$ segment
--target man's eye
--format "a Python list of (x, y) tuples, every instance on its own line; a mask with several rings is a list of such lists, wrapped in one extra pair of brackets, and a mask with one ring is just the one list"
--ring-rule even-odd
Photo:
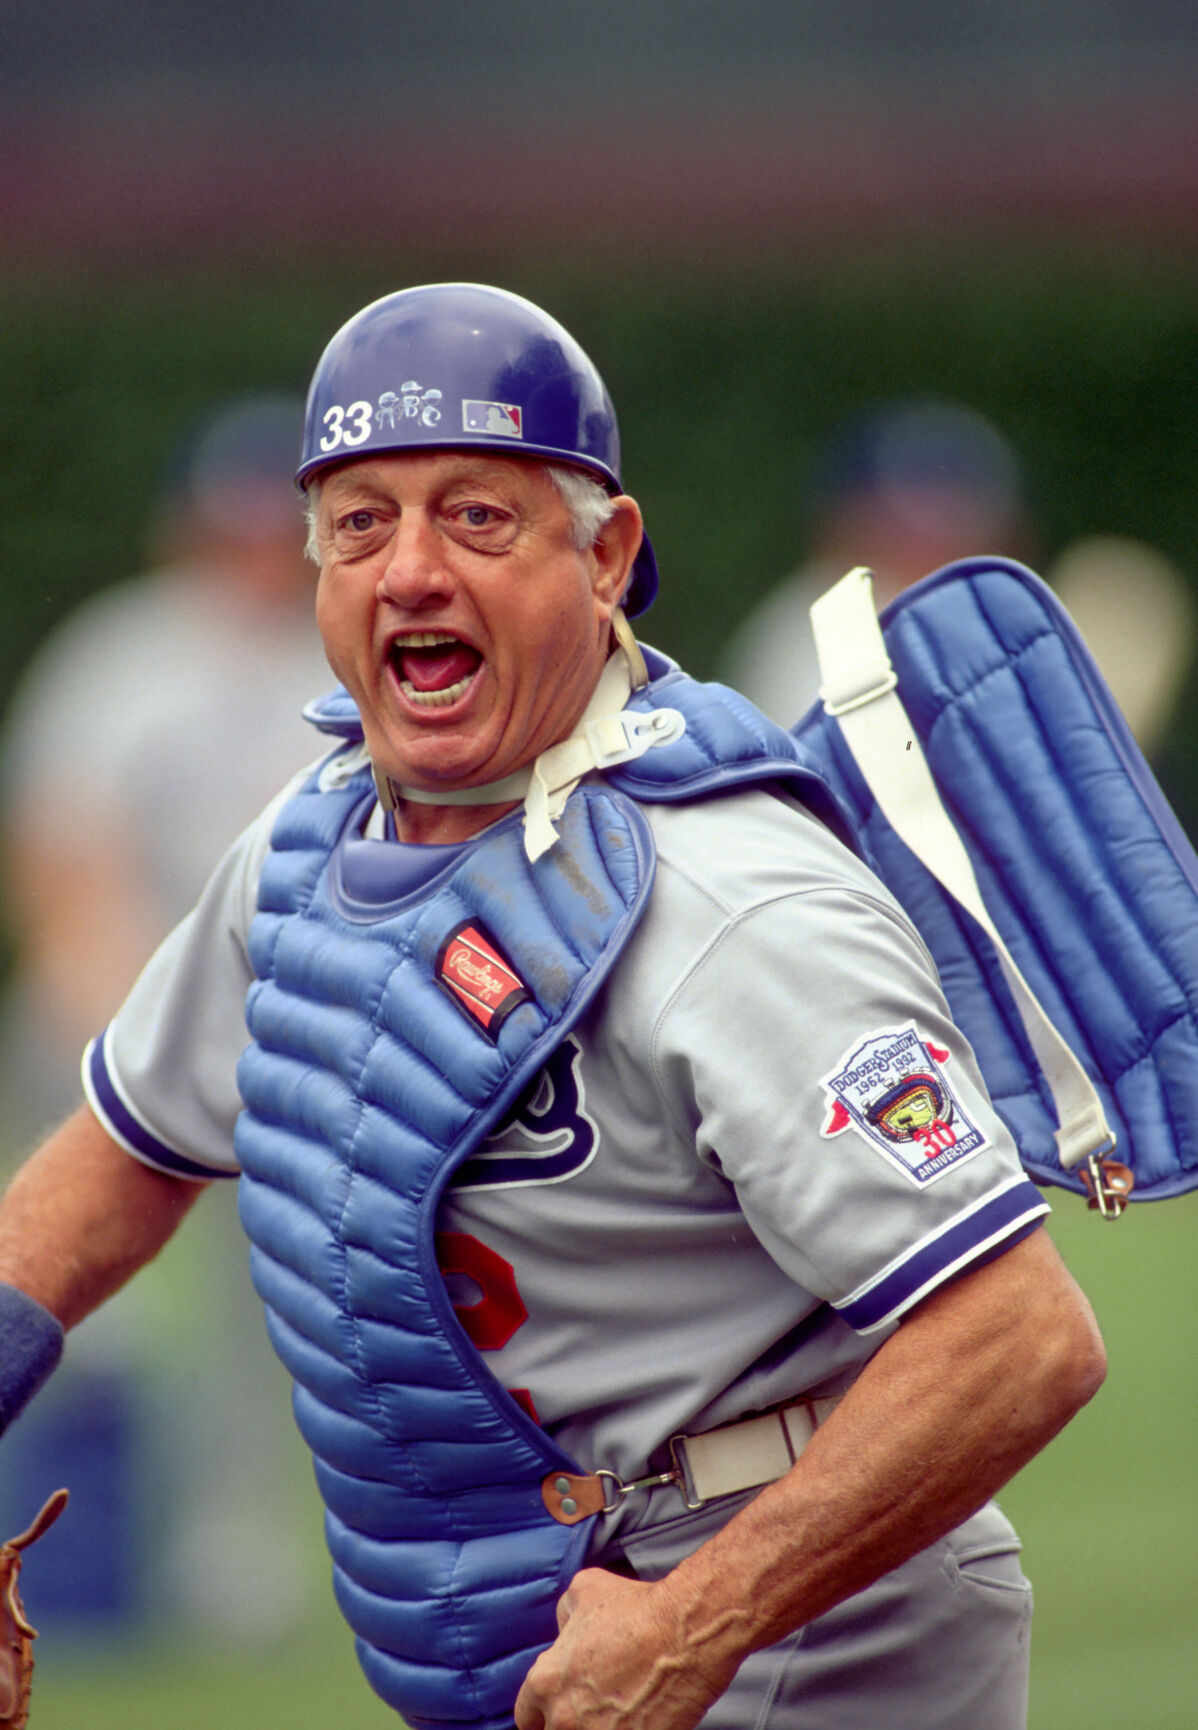
[(375, 517), (374, 512), (363, 509), (349, 514), (344, 520), (345, 526), (354, 532), (366, 532), (374, 525)]
[(465, 506), (461, 514), (464, 519), (470, 527), (485, 527), (493, 520), (494, 514), (489, 507), (478, 505)]

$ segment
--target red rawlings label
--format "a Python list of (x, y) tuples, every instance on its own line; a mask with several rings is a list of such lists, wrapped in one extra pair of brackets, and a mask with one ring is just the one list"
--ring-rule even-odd
[(465, 921), (446, 938), (438, 954), (436, 970), (438, 982), (477, 1024), (494, 1040), (503, 1021), (519, 1004), (529, 1000), (531, 995), (520, 979), (475, 922)]

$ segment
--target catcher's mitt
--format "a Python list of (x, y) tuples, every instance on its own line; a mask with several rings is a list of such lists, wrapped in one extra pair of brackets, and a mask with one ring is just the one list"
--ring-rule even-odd
[(67, 1503), (69, 1491), (60, 1488), (50, 1496), (28, 1529), (0, 1546), (0, 1730), (23, 1730), (28, 1715), (33, 1669), (33, 1642), (37, 1633), (26, 1617), (18, 1586), (23, 1551), (53, 1524)]

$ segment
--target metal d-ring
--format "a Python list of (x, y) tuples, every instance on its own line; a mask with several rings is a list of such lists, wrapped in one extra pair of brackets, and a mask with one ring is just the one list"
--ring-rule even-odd
[[(604, 1512), (608, 1514), (615, 1512), (625, 1497), (639, 1490), (673, 1485), (681, 1490), (685, 1499), (685, 1488), (677, 1469), (664, 1473), (651, 1475), (626, 1483), (612, 1470), (599, 1468), (593, 1475), (603, 1481), (604, 1495)], [(609, 1483), (615, 1500), (608, 1501), (608, 1487)]]

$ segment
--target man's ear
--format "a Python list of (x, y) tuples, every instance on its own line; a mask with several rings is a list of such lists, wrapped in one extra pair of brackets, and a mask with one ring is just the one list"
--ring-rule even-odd
[(610, 618), (623, 597), (631, 577), (633, 564), (640, 547), (643, 533), (641, 512), (635, 500), (626, 495), (619, 495), (612, 499), (612, 515), (599, 533), (591, 549), (594, 593), (603, 617)]

